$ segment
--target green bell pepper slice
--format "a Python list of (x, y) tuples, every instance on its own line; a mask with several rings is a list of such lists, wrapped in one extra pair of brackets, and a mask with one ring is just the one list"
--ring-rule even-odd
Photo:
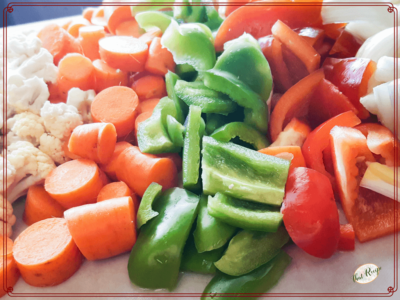
[(165, 76), (165, 80), (167, 93), (169, 98), (174, 101), (176, 109), (176, 120), (179, 122), (183, 124), (184, 121), (188, 112), (188, 107), (182, 100), (178, 98), (175, 92), (175, 88), (174, 87), (177, 81), (180, 79), (178, 75), (170, 71), (168, 71), (168, 72)]
[(131, 6), (132, 17), (133, 16), (134, 16), (140, 12), (147, 11), (159, 10), (165, 8), (171, 8), (171, 5), (152, 5), (152, 3), (160, 4), (161, 2), (171, 3), (171, 1), (165, 0), (142, 0), (143, 4), (145, 3), (149, 3), (149, 5), (137, 6), (139, 5)]
[(223, 20), (220, 16), (216, 9), (215, 10), (214, 6), (207, 6), (205, 7), (206, 13), (206, 17), (207, 21), (203, 23), (207, 26), (212, 30), (217, 30), (220, 26), (222, 24)]
[(187, 64), (179, 64), (175, 66), (175, 71), (180, 78), (186, 81), (193, 81), (198, 77), (198, 73), (191, 65)]
[(197, 215), (197, 210), (199, 199), (197, 195), (183, 189), (177, 188), (172, 188), (163, 193), (153, 205), (153, 209), (160, 214), (143, 226), (129, 257), (128, 268), (129, 277), (133, 284), (143, 288), (156, 289), (161, 289), (163, 288), (171, 290), (175, 287), (177, 283), (183, 250), (194, 221)]
[(241, 231), (232, 238), (226, 251), (220, 260), (215, 262), (215, 266), (223, 273), (233, 276), (240, 276), (248, 273), (266, 263), (276, 256), (280, 250), (290, 239), (290, 238), (285, 228), (282, 226), (274, 233), (268, 233), (256, 231), (251, 231), (245, 230)]
[(214, 47), (212, 34), (209, 28), (203, 24), (196, 23), (184, 24), (179, 25), (175, 20), (171, 20), (171, 22), (161, 39), (162, 46), (167, 48), (172, 54), (176, 64), (188, 64), (192, 66), (199, 72), (205, 71), (213, 68), (216, 61), (216, 56)]
[(211, 135), (214, 131), (226, 124), (229, 123), (229, 117), (227, 116), (222, 115), (218, 114), (214, 114), (208, 113), (210, 114), (206, 114), (206, 124), (205, 131), (207, 135)]
[(285, 186), (289, 171), (290, 161), (271, 156), (265, 155), (256, 151), (231, 143), (220, 142), (210, 137), (203, 137), (202, 164), (202, 179), (204, 194), (213, 195), (219, 192), (236, 198), (274, 205), (280, 206), (283, 200), (285, 190)]
[(197, 191), (201, 182), (199, 174), (200, 170), (201, 141), (204, 133), (205, 127), (204, 121), (201, 116), (201, 108), (196, 106), (189, 106), (189, 112), (187, 122), (186, 132), (184, 141), (182, 165), (183, 187), (193, 191)]
[(191, 13), (190, 8), (189, 0), (175, 0), (175, 4), (184, 3), (187, 5), (174, 5), (173, 8), (173, 15), (175, 19), (179, 19), (179, 21), (184, 21), (190, 14)]
[(175, 92), (177, 96), (181, 99), (188, 105), (193, 105), (201, 107), (203, 113), (211, 113), (228, 114), (234, 112), (238, 107), (236, 103), (230, 100), (227, 96), (223, 94), (210, 89), (206, 87), (202, 81), (188, 82), (182, 80), (178, 80), (175, 86)]
[(230, 225), (245, 229), (269, 232), (276, 232), (282, 223), (283, 216), (280, 212), (278, 207), (268, 205), (254, 202), (236, 199), (218, 192), (214, 197), (209, 196), (208, 203), (208, 213), (212, 216)]
[(197, 219), (196, 229), (193, 233), (194, 241), (196, 248), (199, 253), (203, 253), (207, 251), (211, 251), (217, 249), (221, 249), (237, 231), (236, 227), (229, 225), (210, 215), (209, 215), (207, 207), (208, 200), (208, 196), (203, 194), (200, 199), (199, 208), (199, 213)]
[(184, 135), (185, 127), (180, 123), (173, 117), (169, 115), (167, 117), (167, 130), (170, 138), (174, 145), (178, 147), (183, 147), (184, 141)]
[(141, 200), (137, 214), (137, 227), (139, 228), (150, 220), (154, 218), (159, 214), (158, 212), (153, 210), (152, 207), (153, 202), (157, 199), (161, 193), (162, 189), (162, 186), (154, 182), (149, 185), (149, 186), (146, 190)]
[(165, 31), (168, 27), (171, 21), (172, 17), (169, 16), (164, 13), (157, 11), (144, 11), (146, 12), (141, 12), (137, 14), (136, 14), (135, 18), (137, 22), (140, 27), (147, 31), (154, 29), (154, 28), (158, 28), (164, 33)]
[[(258, 293), (260, 294), (266, 292), (276, 285), (291, 261), (291, 257), (281, 249), (280, 252), (271, 260), (267, 263), (247, 274), (237, 277), (232, 276), (219, 272), (217, 274), (210, 282), (205, 289), (201, 298), (203, 300), (212, 300), (219, 296), (226, 296), (227, 293), (233, 293), (230, 299), (234, 299), (240, 295), (240, 299), (254, 299)], [(254, 295), (247, 295), (251, 293)]]
[(265, 136), (261, 134), (256, 130), (245, 123), (241, 122), (231, 122), (219, 128), (212, 133), (211, 137), (219, 141), (224, 142), (228, 142), (235, 137), (239, 137), (241, 140), (254, 146), (256, 150), (260, 150), (269, 146), (269, 142)]

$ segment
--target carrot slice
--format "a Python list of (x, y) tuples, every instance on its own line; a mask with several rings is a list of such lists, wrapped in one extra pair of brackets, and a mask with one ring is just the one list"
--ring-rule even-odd
[(157, 104), (159, 103), (160, 99), (161, 98), (152, 98), (154, 99), (149, 99), (139, 103), (137, 110), (139, 114), (141, 114), (148, 111), (151, 112), (153, 112), (154, 109)]
[(38, 34), (38, 38), (42, 41), (42, 47), (46, 48), (53, 56), (54, 64), (58, 65), (60, 60), (68, 53), (82, 53), (81, 48), (79, 42), (65, 30), (59, 26), (55, 24), (49, 24), (42, 29)]
[(161, 37), (163, 33), (159, 28), (156, 28), (152, 29), (143, 34), (139, 37), (139, 40), (143, 42), (149, 46), (147, 47), (150, 47), (152, 40), (157, 37)]
[(110, 183), (110, 179), (108, 177), (105, 173), (106, 172), (102, 171), (99, 167), (99, 176), (102, 182), (103, 186), (104, 186)]
[(135, 19), (131, 19), (133, 20), (130, 20), (120, 23), (116, 29), (115, 28), (116, 35), (121, 36), (130, 36), (135, 38), (139, 38), (142, 35), (143, 31), (139, 26), (136, 20)]
[(108, 19), (107, 26), (110, 32), (115, 35), (117, 27), (122, 23), (126, 21), (130, 21), (132, 20), (136, 22), (136, 21), (132, 15), (132, 14), (130, 6), (118, 6), (120, 7), (116, 7)]
[(99, 170), (95, 162), (85, 159), (79, 159), (64, 163), (51, 171), (45, 180), (45, 190), (65, 208), (69, 208), (89, 203), (95, 203), (97, 196), (103, 185), (102, 181), (99, 174)]
[(303, 155), (299, 146), (282, 146), (278, 147), (269, 147), (259, 150), (258, 152), (269, 155), (276, 156), (283, 153), (288, 153), (293, 155), (293, 159), (291, 159), (290, 171), (291, 170), (295, 169), (293, 168), (302, 167), (306, 167), (305, 161)]
[(69, 90), (74, 87), (78, 87), (82, 90), (86, 90), (93, 89), (95, 84), (94, 73), (94, 69), (91, 61), (87, 58), (80, 54), (74, 54), (67, 54), (59, 63), (59, 70), (57, 80), (59, 86), (60, 94), (65, 98)]
[(148, 58), (145, 65), (145, 70), (151, 73), (158, 75), (165, 75), (169, 71), (174, 72), (176, 64), (175, 63), (171, 52), (169, 52), (167, 48), (163, 48), (161, 44), (161, 38), (157, 37), (153, 39), (153, 40), (150, 46)]
[(152, 113), (152, 111), (147, 111), (145, 112), (144, 112), (139, 115), (138, 116), (135, 121), (135, 135), (137, 141), (137, 136), (139, 125), (142, 122), (146, 120), (151, 117)]
[(117, 179), (116, 174), (117, 164), (117, 160), (119, 156), (122, 152), (124, 150), (127, 148), (133, 146), (130, 143), (123, 141), (116, 143), (114, 151), (111, 157), (111, 158), (107, 164), (100, 164), (99, 166), (103, 172), (104, 171), (112, 180), (116, 181)]
[(50, 218), (38, 222), (30, 226), (19, 235), (15, 241), (14, 246), (14, 257), (23, 278), (29, 285), (41, 287), (57, 285), (65, 281), (69, 278), (80, 268), (82, 261), (82, 256), (77, 247), (67, 227), (66, 220), (59, 218)]
[(148, 99), (155, 98), (161, 98), (167, 95), (166, 89), (166, 85), (163, 77), (159, 76), (151, 75), (146, 76), (142, 77), (137, 80), (132, 84), (132, 88), (136, 93), (141, 101)]
[(92, 15), (91, 22), (93, 25), (97, 25), (105, 27), (107, 26), (107, 21), (104, 14), (104, 7), (101, 6), (94, 10), (94, 11)]
[(79, 40), (82, 48), (83, 54), (91, 60), (95, 60), (100, 58), (99, 50), (99, 46), (98, 41), (103, 38), (107, 35), (104, 30), (104, 27), (100, 26), (96, 26), (92, 25), (93, 26), (84, 26), (79, 28)]
[(121, 182), (113, 182), (106, 185), (101, 189), (97, 197), (97, 202), (99, 202), (110, 199), (124, 197), (129, 197), (133, 194), (131, 190), (124, 182), (120, 181)]
[(128, 86), (128, 73), (111, 67), (103, 61), (99, 59), (93, 61), (94, 72), (96, 81), (95, 87), (95, 91), (98, 93), (105, 89), (109, 87), (116, 86)]
[[(20, 276), (20, 272), (19, 271), (17, 265), (13, 256), (13, 249), (14, 245), (13, 241), (9, 238), (2, 235), (0, 235), (0, 252), (3, 256), (0, 260), (0, 277), (3, 278), (3, 288), (0, 289), (0, 298), (6, 294), (6, 290), (10, 288), (14, 287)], [(4, 278), (6, 278), (6, 286), (4, 286), (5, 281)], [(7, 241), (4, 240), (6, 237)], [(6, 249), (3, 248), (6, 246)]]
[(136, 109), (139, 103), (138, 95), (130, 88), (121, 86), (115, 86), (106, 89), (97, 94), (91, 105), (91, 112), (94, 122), (101, 122), (112, 123), (116, 129), (118, 137), (125, 136), (134, 129), (136, 114)]
[(65, 30), (68, 30), (69, 25), (72, 23), (72, 20), (69, 20), (62, 24), (61, 27), (61, 28)]
[(168, 158), (159, 158), (154, 155), (143, 153), (135, 145), (126, 149), (119, 155), (118, 162), (118, 167), (116, 173), (119, 180), (123, 181), (138, 195), (142, 197), (148, 186), (153, 182), (155, 182), (163, 186), (164, 190), (177, 185), (177, 170), (173, 161)]
[(87, 8), (85, 8), (82, 13), (82, 17), (89, 21), (90, 23), (92, 18), (92, 17), (95, 10), (95, 8), (89, 7)]
[(146, 61), (148, 54), (148, 46), (143, 42), (137, 39), (132, 37), (122, 36), (113, 36), (104, 38), (99, 41), (100, 51), (100, 55), (101, 59), (105, 61), (109, 65), (114, 68), (119, 69), (130, 72), (140, 72), (144, 70), (144, 65)]
[(88, 26), (92, 24), (87, 20), (83, 18), (82, 18), (72, 21), (68, 27), (67, 32), (76, 38), (79, 36), (79, 31), (81, 27)]
[(54, 217), (62, 218), (65, 210), (56, 200), (52, 198), (42, 185), (38, 186), (34, 185), (29, 188), (26, 199), (25, 204), (25, 209), (23, 215), (23, 220), (28, 226), (42, 220)]
[(158, 154), (155, 156), (162, 158), (164, 157), (167, 158), (171, 159), (174, 163), (176, 167), (178, 172), (180, 172), (182, 169), (182, 157), (177, 153), (161, 153), (163, 154)]
[(136, 233), (135, 229), (136, 223), (133, 202), (131, 197), (124, 197), (81, 206), (69, 209), (64, 214), (69, 230), (79, 249), (87, 260), (92, 260), (105, 259), (131, 250), (136, 241)]

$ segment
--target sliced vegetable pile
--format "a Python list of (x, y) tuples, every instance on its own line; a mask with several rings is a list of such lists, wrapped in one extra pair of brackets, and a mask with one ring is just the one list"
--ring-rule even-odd
[[(398, 166), (398, 143), (393, 116), (394, 58), (374, 49), (376, 43), (388, 36), (386, 27), (364, 43), (365, 35), (357, 34), (351, 21), (324, 6), (264, 6), (253, 5), (218, 7), (206, 2), (200, 7), (197, 2), (186, 1), (187, 6), (129, 6), (89, 8), (78, 18), (62, 26), (51, 24), (42, 29), (35, 38), (18, 37), (11, 43), (10, 62), (13, 71), (9, 77), (7, 149), (3, 162), (6, 166), (7, 217), (2, 223), (8, 236), (15, 221), (11, 203), (27, 193), (23, 221), (30, 226), (13, 241), (7, 237), (7, 272), (12, 275), (7, 284), (13, 286), (20, 275), (32, 286), (50, 286), (62, 283), (77, 271), (84, 260), (106, 259), (130, 251), (128, 270), (130, 280), (137, 286), (150, 289), (175, 289), (181, 271), (216, 275), (204, 290), (202, 299), (209, 299), (220, 293), (263, 293), (275, 286), (292, 260), (283, 249), (291, 241), (310, 255), (325, 259), (355, 249), (355, 238), (363, 242), (394, 233), (394, 214), (400, 214), (395, 205), (395, 170)], [(340, 201), (348, 223), (340, 224), (336, 200)], [(40, 71), (28, 73), (37, 60), (42, 63)]]

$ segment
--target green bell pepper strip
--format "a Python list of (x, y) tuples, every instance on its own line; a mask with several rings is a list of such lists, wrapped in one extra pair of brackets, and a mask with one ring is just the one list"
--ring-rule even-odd
[(153, 205), (153, 209), (160, 214), (143, 226), (129, 257), (128, 268), (129, 277), (133, 284), (143, 288), (155, 289), (159, 289), (163, 288), (171, 290), (175, 287), (177, 283), (183, 250), (187, 239), (197, 214), (197, 210), (199, 199), (197, 195), (180, 188), (172, 188), (163, 193)]
[(171, 22), (161, 39), (162, 46), (167, 48), (172, 54), (176, 64), (188, 64), (192, 66), (199, 72), (205, 71), (211, 69), (214, 65), (216, 61), (216, 56), (214, 47), (212, 34), (209, 28), (203, 24), (196, 23), (184, 24), (179, 25), (175, 20), (171, 20)]
[(219, 141), (224, 142), (228, 142), (235, 137), (239, 137), (241, 140), (254, 146), (256, 150), (260, 150), (269, 146), (269, 143), (266, 137), (253, 128), (246, 124), (242, 122), (231, 122), (219, 128), (212, 133), (211, 137)]
[(285, 228), (282, 226), (274, 233), (267, 233), (256, 231), (251, 231), (245, 230), (241, 231), (232, 238), (226, 251), (220, 260), (215, 262), (215, 266), (223, 273), (233, 276), (240, 276), (248, 273), (266, 263), (276, 256), (280, 249), (288, 242), (290, 238)]
[(191, 65), (187, 64), (179, 64), (175, 66), (175, 71), (180, 78), (187, 81), (193, 81), (198, 77), (198, 73)]
[(229, 123), (229, 117), (227, 116), (222, 115), (218, 114), (206, 114), (206, 126), (205, 130), (207, 135), (211, 135), (214, 131), (226, 124)]
[(225, 249), (224, 247), (211, 251), (200, 253), (197, 250), (195, 246), (194, 240), (192, 235), (189, 235), (189, 237), (184, 248), (180, 270), (205, 274), (215, 274), (217, 269), (213, 263), (217, 261), (221, 258), (223, 253)]
[(196, 106), (190, 106), (189, 111), (186, 130), (184, 142), (183, 153), (182, 169), (183, 177), (183, 187), (190, 190), (197, 190), (199, 186), (198, 185), (201, 180), (199, 175), (200, 165), (201, 141), (204, 133), (205, 127), (203, 119), (201, 117), (201, 108)]
[(170, 138), (174, 145), (178, 146), (179, 147), (183, 147), (184, 141), (184, 135), (185, 127), (180, 123), (173, 117), (169, 115), (167, 117), (167, 130)]
[(159, 4), (163, 2), (165, 2), (170, 3), (174, 1), (164, 0), (142, 0), (143, 4), (145, 3), (149, 3), (149, 5), (137, 6), (139, 5), (131, 6), (132, 17), (133, 16), (134, 16), (140, 12), (146, 11), (150, 11), (157, 10), (164, 8), (171, 8), (171, 5), (154, 5), (150, 4), (155, 2), (155, 3)]
[(137, 14), (136, 14), (135, 18), (139, 26), (145, 30), (146, 31), (148, 31), (154, 28), (158, 28), (164, 33), (165, 31), (168, 27), (171, 21), (172, 17), (169, 16), (164, 13), (157, 11), (147, 11), (145, 12), (141, 12)]
[(188, 105), (193, 105), (201, 107), (203, 113), (211, 113), (228, 114), (234, 112), (238, 107), (236, 103), (230, 100), (227, 96), (223, 94), (210, 89), (206, 87), (202, 81), (191, 82), (187, 82), (182, 80), (178, 80), (175, 86), (175, 92), (177, 96), (181, 99)]
[[(154, 154), (180, 152), (182, 145), (177, 144), (170, 138), (168, 130), (167, 117), (169, 115), (175, 118), (177, 117), (177, 113), (175, 103), (167, 97), (163, 97), (154, 109), (151, 117), (140, 124), (138, 131), (138, 145), (141, 151), (141, 152)], [(180, 130), (177, 127), (176, 130)]]
[(141, 200), (137, 214), (137, 227), (139, 228), (150, 220), (156, 217), (159, 213), (153, 210), (152, 207), (153, 202), (157, 199), (161, 193), (162, 189), (162, 186), (154, 182), (149, 185), (149, 186), (146, 190)]
[(286, 160), (271, 156), (265, 155), (256, 151), (231, 143), (220, 142), (210, 137), (203, 137), (202, 164), (202, 179), (204, 194), (213, 195), (219, 192), (236, 198), (280, 206), (283, 200), (290, 162)]
[[(257, 295), (255, 294), (261, 294), (266, 292), (276, 285), (291, 261), (291, 257), (282, 250), (271, 260), (267, 263), (247, 274), (237, 277), (231, 276), (218, 271), (217, 274), (206, 287), (201, 298), (203, 300), (211, 300), (221, 296), (227, 296), (226, 293), (232, 293), (236, 295), (230, 295), (230, 299), (236, 299), (239, 295), (241, 299), (254, 299)], [(252, 296), (247, 294), (252, 293)]]
[(188, 107), (182, 100), (177, 97), (175, 91), (174, 87), (178, 79), (179, 80), (180, 79), (178, 75), (170, 71), (168, 71), (168, 72), (165, 76), (166, 87), (167, 93), (169, 98), (174, 101), (176, 109), (176, 118), (178, 122), (183, 123), (185, 120), (186, 116), (188, 112)]
[(198, 213), (196, 228), (193, 234), (196, 248), (199, 253), (203, 253), (207, 251), (211, 251), (217, 249), (221, 249), (237, 231), (236, 227), (230, 225), (223, 222), (216, 218), (215, 218), (208, 214), (207, 206), (208, 200), (208, 196), (203, 194), (200, 199), (199, 210), (199, 215)]
[(219, 15), (219, 14), (215, 8), (213, 7), (215, 6), (205, 6), (206, 14), (207, 21), (203, 23), (210, 28), (212, 30), (217, 30), (220, 26), (222, 24), (223, 20)]
[(191, 12), (190, 9), (189, 0), (175, 0), (175, 4), (181, 3), (185, 3), (187, 5), (177, 6), (179, 5), (174, 5), (173, 8), (173, 15), (175, 19), (179, 19), (183, 21), (188, 17)]
[(209, 196), (208, 203), (208, 213), (212, 216), (230, 225), (245, 229), (267, 232), (276, 232), (282, 223), (283, 216), (279, 211), (279, 207), (274, 207), (269, 205), (248, 201), (236, 199), (218, 192), (214, 197)]

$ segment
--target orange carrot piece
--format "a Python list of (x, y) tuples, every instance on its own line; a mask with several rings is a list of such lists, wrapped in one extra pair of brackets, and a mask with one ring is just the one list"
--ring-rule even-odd
[(97, 197), (97, 202), (99, 202), (110, 199), (124, 197), (128, 197), (132, 195), (132, 192), (130, 188), (124, 182), (120, 181), (118, 182), (113, 182), (106, 185), (101, 189)]
[(107, 23), (107, 27), (111, 33), (115, 35), (117, 27), (122, 23), (127, 21), (131, 21), (132, 20), (136, 22), (134, 16), (133, 18), (130, 6), (119, 6), (114, 9), (114, 10), (108, 19)]
[(42, 41), (42, 47), (46, 48), (53, 56), (54, 64), (58, 65), (60, 60), (68, 53), (82, 53), (81, 48), (79, 42), (65, 30), (59, 26), (55, 24), (49, 24), (42, 29), (38, 34), (38, 38)]
[(29, 226), (39, 221), (50, 218), (55, 217), (62, 218), (65, 210), (59, 203), (48, 194), (42, 185), (38, 186), (34, 185), (29, 188), (26, 199), (25, 204), (25, 209), (23, 215), (23, 221)]
[(67, 32), (76, 38), (79, 36), (79, 29), (82, 27), (91, 25), (91, 23), (87, 20), (83, 18), (82, 18), (72, 21), (68, 27)]
[(151, 112), (153, 112), (154, 109), (157, 104), (159, 103), (160, 99), (161, 98), (154, 98), (152, 99), (148, 99), (144, 101), (140, 102), (137, 108), (138, 114), (141, 114), (148, 111)]
[(101, 6), (94, 10), (94, 11), (92, 14), (91, 20), (90, 20), (93, 25), (97, 25), (105, 27), (107, 26), (107, 21), (104, 14), (104, 7)]
[(15, 241), (14, 246), (14, 257), (23, 278), (29, 285), (40, 287), (51, 286), (57, 285), (65, 281), (69, 278), (80, 268), (82, 261), (82, 256), (75, 243), (68, 229), (66, 220), (61, 218), (50, 218), (38, 222), (30, 226), (19, 235)]
[(148, 31), (140, 36), (139, 39), (140, 40), (146, 44), (147, 44), (149, 48), (154, 38), (159, 37), (160, 39), (163, 33), (162, 32), (159, 28), (155, 28)]
[(169, 52), (167, 48), (163, 48), (161, 44), (161, 38), (157, 37), (153, 39), (153, 40), (149, 48), (149, 54), (145, 66), (145, 70), (151, 73), (158, 75), (165, 75), (169, 71), (175, 72), (175, 63), (171, 52)]
[(78, 125), (73, 131), (69, 140), (68, 147), (70, 152), (80, 157), (92, 160), (98, 163), (106, 164), (110, 160), (114, 150), (117, 138), (117, 133), (114, 125), (110, 123), (94, 123), (90, 124)]
[(73, 160), (79, 159), (82, 158), (70, 152), (68, 148), (68, 141), (66, 142), (64, 142), (62, 146), (62, 149), (66, 157), (67, 157)]
[(130, 36), (135, 38), (139, 38), (142, 35), (143, 31), (139, 26), (136, 20), (135, 19), (131, 19), (131, 20), (126, 21), (119, 24), (115, 31), (117, 36)]
[(148, 99), (155, 98), (161, 98), (167, 95), (165, 82), (163, 77), (159, 76), (152, 75), (148, 75), (140, 78), (132, 84), (132, 88), (136, 93), (141, 101)]
[(173, 161), (168, 158), (159, 158), (154, 155), (143, 153), (135, 145), (126, 149), (119, 155), (118, 162), (118, 167), (116, 173), (119, 180), (123, 181), (138, 195), (142, 197), (148, 186), (153, 182), (160, 184), (164, 190), (177, 185), (177, 169)]
[(100, 169), (106, 173), (113, 181), (116, 181), (117, 179), (116, 175), (117, 163), (118, 158), (122, 151), (129, 147), (133, 146), (133, 145), (127, 142), (123, 141), (116, 143), (114, 151), (110, 160), (107, 164), (101, 164), (99, 165)]
[(93, 61), (94, 72), (96, 81), (95, 88), (96, 93), (98, 93), (105, 89), (109, 87), (116, 86), (128, 86), (128, 73), (123, 71), (112, 68), (102, 60), (98, 59)]
[(80, 159), (67, 162), (59, 166), (55, 169), (51, 171), (45, 180), (44, 186), (46, 191), (65, 208), (69, 208), (89, 203), (95, 203), (97, 196), (103, 185), (103, 183), (100, 177), (99, 169), (94, 161), (84, 159)]
[(152, 113), (152, 111), (146, 111), (137, 116), (136, 120), (135, 121), (135, 136), (137, 141), (137, 136), (139, 125), (142, 122), (146, 120), (151, 117)]
[(49, 82), (47, 84), (50, 95), (48, 100), (52, 103), (55, 103), (66, 102), (66, 97), (64, 97), (60, 94), (58, 82), (54, 83)]
[[(17, 265), (13, 256), (13, 249), (14, 245), (13, 241), (9, 238), (2, 235), (0, 235), (0, 252), (2, 256), (0, 260), (0, 276), (2, 279), (3, 285), (0, 289), (0, 298), (6, 294), (6, 289), (14, 287), (20, 276), (20, 273), (18, 269)], [(4, 286), (4, 282), (5, 282), (4, 278), (6, 278), (6, 286)], [(6, 237), (7, 241), (4, 240)], [(3, 248), (6, 246), (6, 249)]]
[(126, 36), (111, 36), (102, 39), (99, 41), (100, 51), (100, 55), (101, 59), (105, 61), (109, 65), (114, 68), (119, 69), (130, 72), (140, 72), (144, 70), (144, 66), (147, 59), (148, 53), (148, 46), (143, 42), (135, 38)]
[(68, 30), (69, 25), (72, 23), (72, 20), (69, 20), (67, 21), (62, 25), (61, 26), (62, 29), (67, 30)]
[(106, 201), (85, 205), (67, 210), (64, 214), (69, 230), (78, 247), (86, 259), (91, 260), (105, 259), (131, 250), (136, 241), (136, 233), (135, 228), (136, 220), (132, 198), (130, 197), (123, 197)]
[(277, 139), (269, 147), (292, 146), (297, 146), (301, 147), (302, 146), (311, 130), (310, 126), (300, 121), (296, 118), (293, 118), (286, 126), (283, 131), (279, 134)]
[(91, 114), (94, 122), (101, 122), (112, 123), (116, 129), (118, 137), (124, 136), (130, 133), (134, 129), (136, 114), (136, 109), (139, 103), (138, 97), (134, 91), (128, 87), (118, 86), (114, 86), (104, 90), (97, 94), (91, 105)]
[(84, 9), (82, 13), (82, 17), (89, 21), (90, 23), (92, 18), (92, 17), (95, 10), (95, 8), (89, 7), (85, 9)]
[(293, 160), (292, 158), (289, 172), (295, 168), (300, 167), (306, 167), (306, 164), (303, 155), (299, 146), (282, 146), (280, 147), (269, 147), (259, 150), (258, 152), (269, 155), (273, 156), (277, 156), (279, 154), (285, 153), (289, 153), (293, 155)]
[(79, 28), (79, 40), (82, 48), (83, 54), (91, 60), (95, 60), (100, 58), (99, 50), (99, 46), (98, 41), (106, 36), (105, 30), (104, 32), (104, 27), (100, 26), (90, 25), (92, 26), (84, 26)]
[(104, 186), (110, 183), (110, 179), (108, 177), (105, 173), (106, 172), (102, 171), (99, 167), (99, 176), (102, 182), (103, 186)]
[(67, 96), (69, 90), (74, 87), (78, 87), (82, 90), (86, 90), (93, 89), (95, 84), (94, 73), (94, 69), (92, 63), (89, 58), (84, 57), (82, 54), (67, 54), (59, 63), (59, 70), (57, 80), (59, 87), (60, 93), (63, 97)]
[(164, 153), (156, 155), (158, 157), (163, 158), (163, 157), (171, 159), (174, 163), (176, 167), (178, 172), (180, 172), (182, 169), (182, 160), (181, 156), (177, 153)]

